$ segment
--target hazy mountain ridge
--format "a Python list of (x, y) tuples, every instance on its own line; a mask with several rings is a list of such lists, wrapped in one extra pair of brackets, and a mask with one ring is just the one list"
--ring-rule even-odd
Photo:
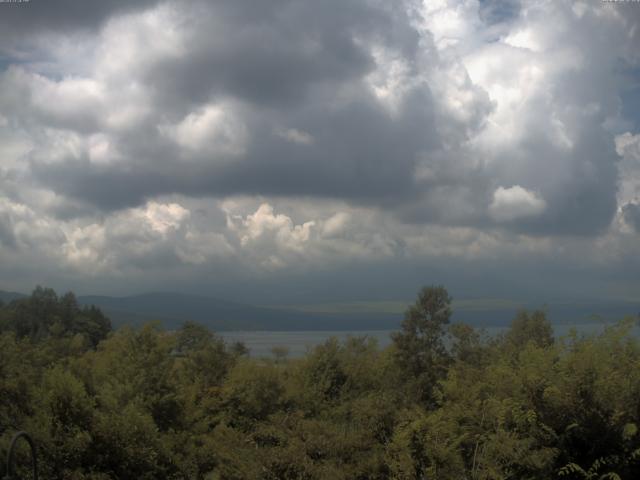
[[(112, 321), (115, 326), (128, 325), (140, 325), (149, 321), (158, 321), (167, 329), (177, 329), (185, 321), (189, 320), (201, 323), (216, 331), (247, 330), (279, 331), (386, 330), (398, 328), (409, 301), (359, 302), (300, 305), (257, 306), (210, 297), (172, 292), (153, 292), (121, 297), (97, 295), (77, 296), (81, 305), (97, 305)], [(506, 326), (520, 309), (546, 308), (552, 323), (563, 324), (615, 321), (629, 315), (637, 315), (640, 310), (640, 302), (624, 301), (602, 301), (526, 304), (508, 300), (492, 299), (463, 299), (453, 303), (453, 321), (462, 321), (478, 327)], [(0, 290), (0, 299), (6, 303), (28, 295)]]
[(93, 304), (99, 307), (112, 318), (115, 325), (130, 323), (136, 324), (150, 320), (160, 320), (166, 328), (176, 328), (187, 320), (199, 322), (215, 330), (345, 330), (354, 329), (393, 329), (399, 325), (400, 318), (394, 314), (362, 313), (351, 314), (302, 312), (283, 308), (261, 307), (208, 297), (168, 292), (157, 292), (125, 297), (81, 296), (78, 300), (83, 304)]
[(26, 297), (28, 295), (22, 293), (7, 291), (0, 290), (0, 301), (5, 302), (3, 303), (8, 303), (14, 300)]

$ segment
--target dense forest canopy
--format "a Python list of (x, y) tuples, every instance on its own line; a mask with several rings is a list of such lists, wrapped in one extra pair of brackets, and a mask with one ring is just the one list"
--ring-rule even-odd
[[(226, 345), (221, 338), (198, 324), (187, 321), (179, 331), (164, 331), (156, 324), (112, 331), (109, 320), (96, 308), (80, 308), (71, 292), (60, 297), (50, 289), (37, 288), (30, 297), (0, 306), (0, 451), (5, 452), (12, 434), (19, 429), (30, 431), (39, 449), (41, 479), (101, 479), (115, 478), (158, 479), (565, 479), (640, 478), (640, 342), (630, 333), (637, 319), (628, 318), (596, 335), (573, 334), (557, 340), (543, 311), (519, 313), (506, 334), (491, 338), (465, 324), (450, 324), (451, 298), (443, 287), (426, 287), (408, 310), (390, 348), (381, 349), (369, 338), (330, 339), (300, 359), (287, 359), (285, 350), (276, 350), (272, 359), (251, 359), (241, 345)], [(22, 452), (18, 463), (29, 464)]]
[(53, 289), (37, 286), (29, 298), (16, 299), (3, 306), (0, 301), (0, 331), (12, 331), (18, 339), (27, 338), (33, 341), (49, 338), (76, 337), (76, 341), (83, 341), (94, 347), (111, 332), (111, 322), (99, 309), (93, 306), (87, 307), (80, 307), (73, 292), (68, 292), (59, 298)]

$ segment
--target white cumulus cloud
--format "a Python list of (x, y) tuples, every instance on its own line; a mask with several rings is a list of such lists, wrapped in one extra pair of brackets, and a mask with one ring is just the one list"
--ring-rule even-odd
[(540, 214), (546, 209), (546, 202), (534, 192), (527, 190), (519, 185), (515, 185), (507, 188), (503, 187), (499, 187), (494, 191), (492, 201), (489, 207), (490, 216), (497, 222), (506, 222), (511, 221), (525, 217), (535, 216)]
[(236, 156), (243, 154), (246, 148), (247, 136), (247, 129), (243, 122), (227, 107), (221, 105), (209, 104), (189, 114), (176, 125), (163, 125), (159, 127), (161, 133), (173, 140), (181, 147), (191, 152)]

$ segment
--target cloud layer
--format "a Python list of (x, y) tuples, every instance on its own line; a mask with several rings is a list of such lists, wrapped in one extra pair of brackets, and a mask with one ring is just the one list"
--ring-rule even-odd
[[(178, 279), (190, 288), (222, 268), (237, 281), (338, 272), (346, 265), (419, 265), (459, 262), (469, 267), (501, 257), (516, 268), (524, 255), (545, 262), (585, 262), (625, 279), (640, 248), (640, 117), (630, 106), (640, 98), (640, 8), (629, 4), (454, 0), (387, 2), (374, 0), (310, 2), (270, 1), (103, 2), (96, 8), (70, 1), (0, 6), (0, 259), (7, 265), (5, 286), (16, 288), (45, 279), (76, 288), (90, 277), (106, 290), (122, 285), (143, 290), (146, 283), (168, 287)], [(157, 283), (156, 270), (166, 271), (166, 283)]]

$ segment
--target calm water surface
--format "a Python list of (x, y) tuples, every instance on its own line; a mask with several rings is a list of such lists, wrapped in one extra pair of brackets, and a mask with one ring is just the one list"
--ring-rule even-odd
[[(268, 357), (273, 356), (272, 351), (273, 347), (284, 347), (288, 349), (289, 357), (301, 357), (309, 350), (334, 336), (342, 341), (349, 337), (366, 337), (375, 339), (382, 349), (391, 343), (391, 334), (394, 330), (363, 330), (360, 331), (245, 331), (218, 332), (228, 342), (242, 341), (249, 349), (251, 357)], [(580, 333), (588, 334), (600, 332), (605, 328), (605, 324), (595, 323), (586, 324), (557, 324), (553, 326), (557, 337), (566, 336), (573, 327)], [(506, 327), (487, 327), (483, 330), (489, 335), (495, 335), (505, 331)], [(640, 330), (637, 326), (634, 330), (634, 334), (640, 336)]]

